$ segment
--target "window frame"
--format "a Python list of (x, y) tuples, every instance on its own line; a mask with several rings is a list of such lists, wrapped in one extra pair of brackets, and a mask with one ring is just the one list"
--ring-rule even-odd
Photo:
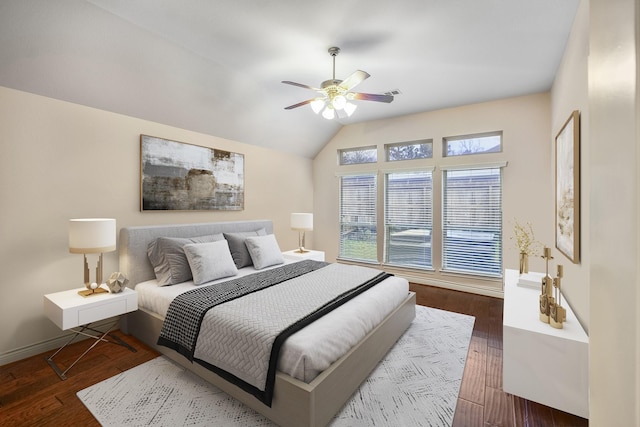
[[(430, 271), (434, 271), (432, 251), (433, 246), (434, 184), (434, 167), (423, 167), (421, 168), (388, 170), (384, 171), (383, 180), (384, 178), (383, 205), (382, 209), (383, 213), (383, 264), (403, 268), (417, 269)], [(423, 221), (427, 221), (422, 225), (428, 230), (428, 242), (422, 241), (419, 233), (406, 233), (398, 239), (398, 244), (408, 246), (406, 254), (415, 257), (420, 257), (420, 251), (424, 254), (428, 253), (428, 263), (424, 264), (416, 263), (408, 263), (394, 262), (391, 258), (390, 244), (392, 245), (390, 228), (399, 224), (392, 224), (389, 213), (390, 206), (389, 199), (389, 175), (396, 174), (409, 174), (428, 174), (427, 181), (431, 184), (427, 192), (428, 196), (425, 201), (429, 205), (424, 207), (425, 211)], [(420, 230), (420, 224), (415, 224), (417, 225), (398, 233), (404, 233), (405, 231)], [(413, 224), (406, 223), (406, 227)], [(395, 205), (390, 207), (395, 209)]]
[[(488, 132), (447, 137), (443, 137), (442, 142), (442, 158), (463, 157), (477, 155), (494, 154), (503, 152), (503, 131), (491, 131), (493, 132)], [(450, 142), (476, 139), (480, 139), (499, 136), (500, 140), (499, 151), (487, 151), (456, 154), (448, 154), (448, 143)]]
[[(499, 283), (503, 276), (504, 250), (504, 227), (502, 216), (499, 228), (498, 246), (500, 259), (500, 271), (496, 270), (489, 275), (447, 268), (444, 258), (444, 229), (443, 218), (445, 209), (443, 195), (445, 190), (443, 186), (446, 170), (461, 169), (483, 169), (495, 167), (500, 169), (499, 189), (500, 193), (500, 211), (502, 207), (502, 198), (504, 194), (504, 169), (507, 165), (503, 150), (504, 146), (503, 131), (468, 134), (463, 136), (442, 138), (442, 142), (454, 139), (470, 139), (480, 136), (500, 136), (500, 151), (473, 154), (494, 154), (486, 159), (490, 162), (479, 162), (480, 158), (472, 154), (447, 157), (433, 145), (433, 138), (427, 138), (396, 143), (383, 144), (379, 143), (375, 146), (345, 148), (344, 151), (352, 151), (364, 148), (382, 150), (386, 163), (368, 163), (340, 165), (335, 177), (342, 177), (352, 175), (375, 175), (375, 183), (377, 187), (377, 195), (374, 200), (375, 226), (370, 224), (372, 231), (375, 227), (375, 239), (376, 261), (371, 248), (369, 260), (356, 259), (344, 253), (342, 248), (338, 248), (337, 261), (382, 265), (390, 271), (397, 270), (399, 274), (415, 274), (417, 279), (454, 281), (451, 283), (465, 283), (470, 280), (479, 285), (485, 282)], [(432, 187), (431, 262), (431, 268), (417, 268), (411, 265), (388, 261), (387, 250), (387, 199), (386, 190), (388, 173), (416, 171), (431, 169)], [(418, 141), (432, 142), (432, 157), (423, 159), (414, 159), (410, 162), (388, 161), (387, 147), (414, 143)], [(340, 201), (340, 210), (342, 202), (342, 184), (338, 184)], [(343, 222), (339, 217), (338, 226), (341, 231)]]
[[(441, 217), (441, 246), (440, 250), (441, 260), (440, 265), (442, 273), (467, 275), (487, 278), (501, 278), (503, 273), (504, 253), (504, 248), (502, 244), (504, 229), (502, 211), (504, 187), (504, 168), (508, 164), (505, 162), (469, 165), (447, 166), (441, 168), (442, 172), (441, 176), (442, 180), (441, 189), (442, 203), (440, 207)], [(455, 171), (469, 172), (479, 170), (498, 170), (500, 195), (499, 196), (498, 216), (499, 230), (498, 237), (496, 237), (497, 247), (493, 248), (499, 250), (499, 255), (498, 266), (492, 271), (481, 271), (477, 269), (454, 268), (446, 265), (447, 261), (447, 244), (448, 232), (457, 227), (452, 227), (446, 223), (450, 217), (448, 214), (448, 205), (449, 193), (446, 188), (448, 179), (448, 172)], [(467, 232), (472, 233), (478, 230), (471, 231), (467, 230)], [(476, 253), (475, 249), (468, 253)]]
[[(431, 138), (409, 141), (392, 143), (384, 144), (385, 162), (394, 162), (403, 161), (418, 160), (433, 159), (433, 139)], [(431, 149), (431, 155), (426, 157), (417, 157), (410, 159), (397, 159), (393, 160), (389, 158), (390, 156), (390, 148), (418, 145), (419, 144), (425, 144), (430, 145)]]
[[(338, 149), (338, 164), (341, 166), (358, 165), (378, 163), (378, 147), (374, 145), (371, 146), (355, 147), (352, 148)], [(344, 153), (353, 153), (360, 152), (369, 151), (372, 150), (375, 154), (375, 160), (369, 161), (364, 161), (348, 163), (344, 163)]]
[[(378, 235), (377, 231), (378, 221), (378, 174), (375, 170), (374, 172), (365, 172), (339, 175), (339, 188), (338, 225), (339, 229), (338, 254), (338, 259), (352, 261), (367, 263), (378, 263)], [(353, 178), (357, 177), (366, 178), (371, 178), (373, 183), (373, 190), (369, 192), (366, 196), (373, 200), (373, 209), (370, 209), (373, 216), (373, 220), (368, 222), (348, 221), (342, 221), (345, 215), (344, 211), (345, 207), (344, 200), (344, 179)], [(369, 238), (365, 240), (354, 239), (355, 243), (359, 242), (364, 245), (371, 244), (371, 239), (375, 243), (373, 252), (373, 256), (365, 257), (352, 256), (351, 251), (345, 251), (345, 242), (343, 229), (346, 224), (364, 229), (364, 233), (366, 236), (366, 227), (375, 231), (370, 234)], [(371, 215), (364, 211), (361, 216)]]

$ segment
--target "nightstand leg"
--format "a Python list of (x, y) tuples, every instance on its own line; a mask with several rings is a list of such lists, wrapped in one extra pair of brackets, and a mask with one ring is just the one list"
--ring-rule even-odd
[[(114, 340), (112, 341), (105, 338), (114, 328), (118, 323), (119, 319), (112, 323), (104, 333), (90, 327), (90, 324), (84, 326), (79, 331), (75, 331), (75, 334), (61, 347), (51, 356), (45, 358), (47, 362), (61, 379), (62, 380), (67, 380), (66, 373), (75, 365), (92, 349), (100, 342), (102, 341), (123, 346), (133, 352), (137, 352), (137, 350), (122, 340), (118, 337), (113, 335), (108, 336)], [(87, 336), (94, 339), (96, 341), (87, 349), (68, 367), (62, 372), (53, 359), (59, 352), (73, 341), (79, 335)], [(87, 329), (102, 335), (99, 336), (89, 334), (84, 331)]]

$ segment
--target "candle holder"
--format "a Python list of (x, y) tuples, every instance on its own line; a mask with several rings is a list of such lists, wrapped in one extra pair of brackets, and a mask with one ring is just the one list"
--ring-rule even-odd
[(550, 305), (549, 322), (551, 326), (557, 329), (563, 329), (563, 322), (566, 321), (566, 309), (561, 306), (561, 280), (563, 276), (563, 266), (558, 264), (557, 268), (557, 272), (556, 276), (553, 280), (553, 284), (555, 296), (555, 302)]
[(539, 299), (539, 320), (545, 323), (550, 323), (550, 308), (555, 302), (553, 294), (553, 280), (549, 275), (549, 260), (553, 259), (550, 248), (544, 247), (542, 256), (545, 260), (546, 267), (545, 274), (541, 281), (541, 293)]

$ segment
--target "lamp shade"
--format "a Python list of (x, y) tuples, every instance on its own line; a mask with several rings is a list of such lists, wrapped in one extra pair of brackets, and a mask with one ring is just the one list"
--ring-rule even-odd
[(308, 231), (313, 230), (313, 213), (291, 213), (291, 228), (294, 230), (304, 231)]
[(110, 252), (116, 249), (116, 220), (105, 218), (90, 218), (86, 219), (69, 219), (69, 253), (84, 253), (82, 254)]

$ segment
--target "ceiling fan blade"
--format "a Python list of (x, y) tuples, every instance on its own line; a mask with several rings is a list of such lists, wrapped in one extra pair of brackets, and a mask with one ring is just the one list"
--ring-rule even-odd
[(348, 91), (366, 79), (371, 76), (366, 72), (361, 70), (357, 70), (341, 82), (338, 86)]
[(348, 95), (348, 100), (353, 95), (352, 99), (361, 100), (373, 101), (380, 102), (390, 103), (394, 100), (394, 96), (386, 94), (375, 94), (361, 93), (353, 92)]
[(317, 98), (312, 98), (314, 99), (309, 99), (296, 104), (285, 107), (286, 110), (294, 109), (295, 108), (306, 105), (310, 103), (316, 99)]
[(291, 85), (303, 88), (322, 92), (322, 89), (317, 88), (307, 85), (294, 82), (290, 81), (282, 81), (282, 83)]

